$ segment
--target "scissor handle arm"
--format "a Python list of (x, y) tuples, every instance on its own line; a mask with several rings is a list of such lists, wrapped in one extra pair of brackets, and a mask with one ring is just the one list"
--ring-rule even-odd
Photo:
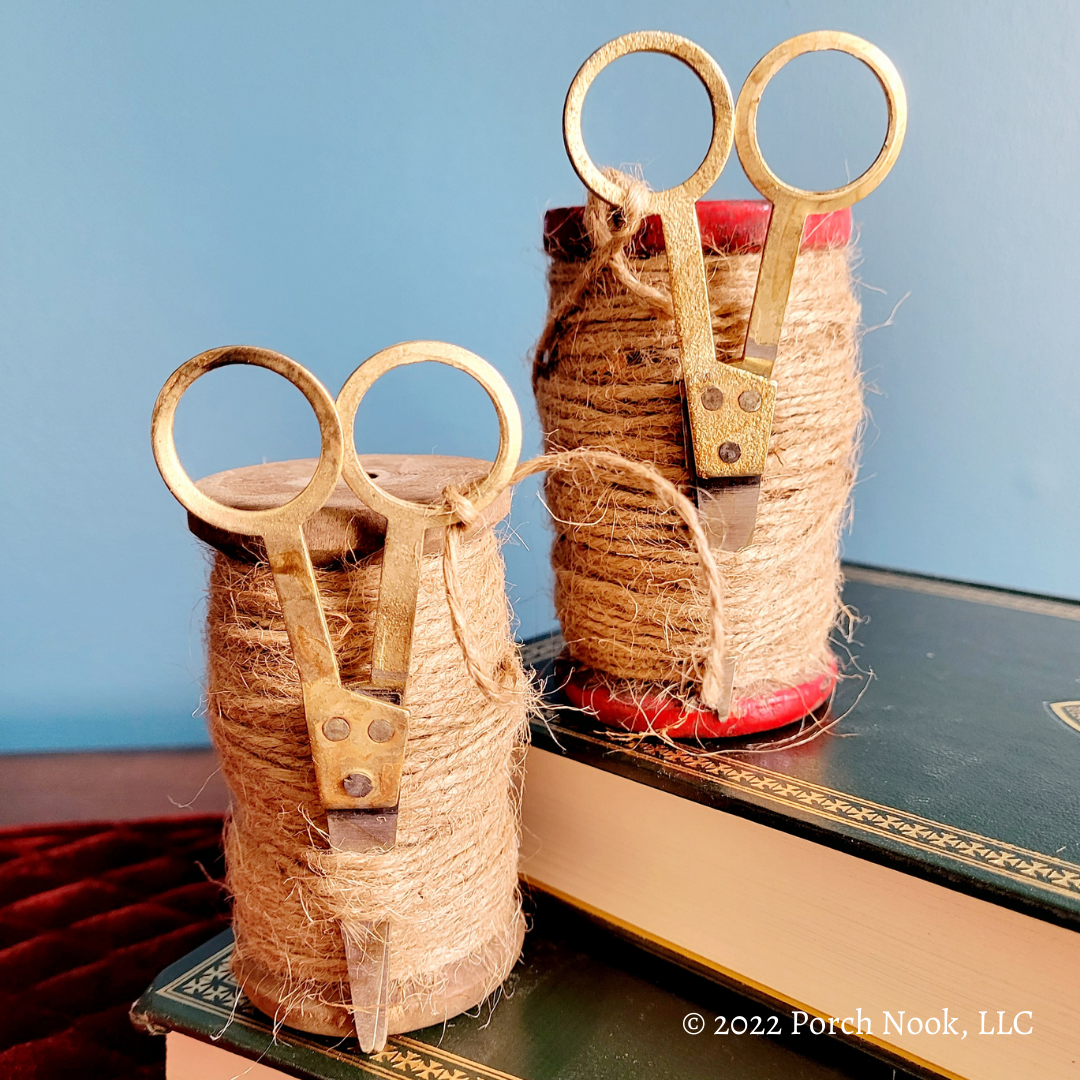
[[(852, 34), (838, 31), (817, 31), (796, 36), (775, 47), (757, 63), (745, 81), (735, 108), (735, 145), (745, 172), (758, 191), (774, 205), (763, 251), (741, 368), (769, 379), (776, 356), (805, 222), (808, 215), (830, 212), (854, 205), (878, 186), (896, 162), (906, 133), (907, 115), (906, 96), (900, 75), (890, 59), (878, 47)], [(757, 114), (764, 89), (781, 68), (795, 57), (817, 51), (840, 51), (859, 59), (871, 69), (885, 93), (889, 122), (880, 152), (865, 172), (848, 184), (825, 191), (810, 191), (786, 183), (775, 174), (764, 159), (757, 137)]]
[(670, 56), (688, 66), (702, 83), (708, 94), (712, 111), (713, 129), (710, 145), (702, 162), (692, 176), (676, 187), (650, 193), (649, 213), (660, 213), (665, 199), (673, 198), (694, 203), (712, 187), (724, 168), (732, 146), (732, 96), (726, 77), (712, 56), (691, 40), (671, 33), (655, 31), (640, 31), (626, 34), (603, 45), (586, 60), (570, 85), (564, 106), (563, 126), (564, 142), (572, 165), (585, 186), (599, 197), (614, 206), (620, 205), (625, 193), (594, 164), (585, 146), (582, 131), (582, 110), (587, 93), (597, 75), (613, 61), (633, 53), (648, 52)]
[[(322, 384), (301, 365), (287, 356), (265, 349), (248, 346), (229, 346), (204, 352), (182, 364), (168, 379), (159, 394), (153, 410), (151, 436), (156, 463), (167, 486), (181, 504), (191, 513), (217, 528), (244, 535), (262, 536), (277, 529), (289, 530), (300, 526), (326, 503), (340, 479), (344, 453), (342, 430), (332, 397)], [(315, 412), (320, 428), (321, 447), (319, 463), (309, 482), (299, 494), (281, 506), (262, 510), (245, 510), (226, 506), (205, 495), (189, 477), (180, 462), (174, 439), (175, 412), (182, 396), (196, 380), (212, 370), (231, 365), (245, 365), (265, 368), (283, 376), (303, 393)]]
[[(235, 346), (207, 351), (181, 365), (166, 382), (155, 405), (152, 422), (152, 443), (159, 470), (172, 493), (190, 512), (220, 529), (263, 538), (300, 680), (320, 799), (326, 809), (366, 809), (391, 807), (397, 804), (404, 744), (407, 732), (405, 709), (382, 699), (344, 690), (302, 527), (328, 500), (340, 478), (344, 452), (342, 429), (333, 399), (319, 381), (300, 364), (281, 354), (253, 347)], [(206, 496), (191, 480), (178, 459), (173, 432), (176, 409), (184, 393), (199, 377), (217, 368), (238, 364), (259, 366), (282, 375), (303, 392), (317, 414), (323, 449), (312, 479), (300, 494), (280, 507), (254, 511), (228, 507)], [(370, 788), (360, 796), (349, 794), (367, 787), (361, 776), (370, 779)]]
[(347, 380), (336, 402), (346, 444), (343, 477), (358, 498), (388, 519), (372, 658), (372, 685), (403, 693), (410, 661), (425, 530), (454, 524), (460, 519), (444, 505), (416, 503), (393, 496), (377, 485), (359, 463), (354, 444), (355, 417), (361, 400), (378, 378), (394, 368), (432, 360), (468, 373), (484, 388), (496, 410), (500, 428), (500, 442), (496, 458), (487, 476), (463, 492), (478, 512), (488, 506), (506, 489), (521, 454), (522, 430), (520, 414), (510, 388), (496, 369), (478, 356), (462, 348), (442, 342), (418, 341), (397, 344), (370, 357)]

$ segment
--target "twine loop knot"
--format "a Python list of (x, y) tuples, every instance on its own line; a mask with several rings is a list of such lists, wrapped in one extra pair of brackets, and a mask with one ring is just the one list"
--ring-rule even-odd
[(604, 175), (623, 190), (623, 200), (619, 206), (612, 206), (591, 192), (587, 196), (584, 221), (592, 252), (575, 284), (549, 312), (547, 321), (534, 350), (534, 379), (557, 360), (557, 341), (571, 317), (581, 309), (589, 289), (606, 269), (632, 294), (662, 317), (673, 318), (673, 307), (669, 290), (648, 285), (632, 267), (627, 256), (627, 249), (645, 222), (650, 189), (643, 177), (609, 167), (602, 170)]
[(473, 526), (479, 520), (480, 512), (466, 495), (451, 483), (444, 488), (443, 495), (450, 510), (459, 519), (460, 525), (466, 528)]

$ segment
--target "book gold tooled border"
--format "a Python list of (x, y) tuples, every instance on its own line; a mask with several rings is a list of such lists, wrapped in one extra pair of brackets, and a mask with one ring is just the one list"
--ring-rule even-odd
[[(662, 762), (665, 768), (699, 780), (704, 776), (714, 781), (719, 789), (750, 792), (763, 801), (800, 810), (803, 814), (838, 823), (874, 837), (885, 837), (917, 850), (946, 856), (959, 862), (1080, 901), (1080, 865), (1039, 853), (880, 804), (724, 756), (705, 757), (663, 744), (643, 743), (634, 748), (619, 748), (620, 755)], [(580, 741), (592, 742), (610, 752), (611, 742), (548, 720), (552, 731)]]
[(845, 563), (842, 568), (845, 580), (992, 606), (1027, 613), (1080, 621), (1080, 602), (960, 582), (857, 564)]
[(510, 1074), (495, 1070), (406, 1036), (390, 1036), (384, 1049), (369, 1056), (336, 1049), (291, 1028), (275, 1028), (271, 1020), (255, 1008), (241, 991), (228, 964), (234, 944), (230, 944), (155, 992), (159, 997), (200, 1010), (225, 1020), (226, 1024), (237, 1023), (266, 1034), (276, 1041), (306, 1048), (353, 1067), (361, 1073), (387, 1080), (396, 1080), (403, 1076), (422, 1080), (520, 1080)]

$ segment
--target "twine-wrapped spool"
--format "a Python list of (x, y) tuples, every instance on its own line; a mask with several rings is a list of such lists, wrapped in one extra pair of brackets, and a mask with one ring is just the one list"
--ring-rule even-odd
[[(808, 219), (774, 374), (778, 384), (775, 419), (752, 545), (739, 552), (715, 551), (723, 582), (724, 650), (736, 663), (732, 711), (726, 719), (707, 712), (698, 694), (710, 651), (708, 610), (697, 559), (683, 523), (623, 474), (549, 475), (545, 493), (557, 528), (552, 557), (556, 582), (555, 600), (569, 655), (578, 669), (568, 689), (609, 723), (679, 736), (740, 734), (791, 722), (825, 701), (837, 671), (828, 642), (840, 605), (839, 534), (847, 511), (863, 409), (858, 357), (859, 306), (851, 279), (850, 212), (846, 210)], [(651, 465), (686, 493), (691, 490), (684, 449), (679, 357), (660, 222), (640, 214), (642, 182), (619, 174), (628, 196), (618, 212), (591, 196), (586, 207), (550, 211), (545, 222), (545, 249), (550, 256), (548, 321), (535, 354), (534, 385), (547, 451), (598, 447)], [(720, 361), (740, 357), (770, 210), (766, 202), (704, 203), (697, 206), (704, 247), (713, 333)]]
[[(233, 797), (226, 834), (227, 883), (234, 899), (232, 968), (249, 999), (280, 1023), (319, 1034), (348, 1035), (353, 1031), (342, 931), (363, 945), (366, 923), (391, 920), (389, 1034), (442, 1021), (478, 1004), (503, 981), (519, 955), (524, 929), (517, 883), (518, 817), (517, 779), (527, 738), (528, 685), (510, 633), (502, 560), (492, 527), (509, 509), (508, 491), (469, 525), (456, 545), (459, 587), (455, 592), (476, 648), (482, 651), (505, 691), (496, 702), (477, 688), (455, 639), (443, 579), (444, 530), (427, 530), (407, 695), (409, 730), (402, 776), (396, 844), (391, 850), (361, 853), (331, 850), (317, 791), (301, 691), (273, 579), (257, 541), (212, 528), (189, 515), (191, 530), (216, 548), (209, 587), (207, 709), (211, 734)], [(362, 682), (368, 674), (386, 520), (366, 508), (343, 483), (304, 528), (343, 682)], [(439, 501), (447, 485), (463, 487), (487, 474), (490, 464), (470, 459), (366, 455), (362, 466), (388, 493), (417, 502)], [(243, 468), (209, 477), (198, 486), (225, 505), (253, 510), (281, 504), (304, 488), (316, 465), (310, 460)]]

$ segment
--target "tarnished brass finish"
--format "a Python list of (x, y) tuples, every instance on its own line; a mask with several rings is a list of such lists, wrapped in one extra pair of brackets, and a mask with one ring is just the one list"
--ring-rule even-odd
[(390, 739), (393, 734), (393, 727), (383, 719), (376, 719), (371, 722), (368, 729), (369, 737), (376, 742), (384, 742)]
[[(291, 528), (297, 528), (326, 502), (340, 477), (344, 453), (344, 442), (333, 400), (322, 384), (300, 365), (286, 356), (264, 349), (246, 346), (232, 346), (207, 351), (181, 365), (164, 384), (154, 408), (151, 435), (155, 459), (166, 485), (185, 508), (216, 527), (248, 535), (260, 535), (265, 531), (288, 534)], [(187, 475), (178, 458), (173, 435), (175, 411), (181, 397), (198, 378), (212, 370), (231, 365), (248, 365), (266, 368), (288, 379), (304, 394), (314, 410), (320, 427), (321, 447), (319, 464), (309, 483), (296, 497), (279, 507), (255, 511), (237, 509), (223, 505), (204, 495)]]
[(346, 719), (339, 717), (334, 717), (324, 723), (323, 730), (326, 737), (332, 741), (339, 741), (348, 737), (351, 727)]
[(719, 409), (723, 405), (724, 399), (723, 392), (716, 386), (710, 385), (703, 390), (701, 394), (701, 402), (703, 407), (711, 411)]
[[(588, 188), (611, 205), (619, 206), (625, 194), (619, 185), (606, 177), (592, 161), (584, 145), (581, 122), (582, 109), (588, 90), (598, 74), (613, 61), (636, 52), (651, 52), (666, 55), (681, 61), (695, 73), (707, 89), (713, 114), (713, 132), (710, 145), (700, 166), (690, 178), (677, 187), (650, 193), (650, 212), (663, 214), (665, 208), (685, 217), (685, 209), (706, 193), (720, 175), (728, 158), (732, 143), (733, 100), (728, 82), (721, 69), (707, 52), (690, 40), (667, 32), (642, 31), (626, 34), (600, 47), (582, 65), (570, 86), (564, 106), (564, 139), (567, 151), (576, 172)], [(699, 240), (697, 250), (700, 259), (701, 247), (695, 214), (689, 222)], [(665, 242), (670, 254), (671, 240), (665, 228)]]
[[(289, 357), (259, 348), (233, 347), (209, 351), (185, 363), (167, 380), (155, 406), (152, 424), (153, 453), (166, 484), (187, 510), (215, 528), (263, 539), (300, 677), (317, 783), (332, 846), (345, 850), (368, 851), (392, 847), (396, 841), (397, 806), (409, 714), (399, 703), (406, 689), (425, 529), (457, 523), (455, 512), (398, 499), (379, 488), (358, 463), (353, 443), (353, 424), (360, 401), (378, 377), (395, 367), (432, 359), (469, 373), (482, 384), (494, 404), (500, 424), (500, 449), (489, 475), (464, 493), (480, 512), (504, 491), (518, 462), (522, 437), (520, 416), (510, 389), (494, 368), (468, 351), (438, 342), (412, 342), (386, 349), (363, 364), (347, 382), (336, 405), (320, 382)], [(172, 434), (176, 408), (184, 392), (204, 373), (233, 363), (260, 366), (281, 374), (300, 389), (314, 408), (321, 432), (321, 456), (312, 478), (298, 496), (278, 508), (245, 511), (220, 504), (199, 491), (180, 464)], [(302, 527), (326, 503), (343, 472), (347, 483), (360, 499), (387, 518), (383, 568), (374, 642), (370, 694), (343, 688)], [(343, 931), (357, 1037), (364, 1052), (383, 1048), (387, 1037), (390, 924), (369, 924), (365, 949)], [(343, 425), (337, 408), (348, 418)]]
[[(760, 193), (774, 205), (762, 257), (741, 368), (767, 378), (771, 376), (785, 316), (794, 269), (807, 216), (842, 209), (864, 198), (883, 180), (897, 160), (906, 131), (907, 115), (906, 95), (898, 72), (887, 56), (874, 45), (854, 35), (837, 31), (818, 31), (795, 36), (773, 49), (754, 67), (741, 90), (735, 113), (735, 145), (745, 173)], [(885, 94), (888, 108), (888, 125), (882, 148), (874, 162), (859, 178), (839, 188), (818, 192), (793, 187), (778, 178), (764, 160), (757, 139), (757, 112), (764, 89), (775, 74), (792, 59), (805, 53), (830, 50), (844, 52), (864, 62), (875, 74)]]
[[(874, 46), (850, 34), (828, 31), (800, 35), (773, 49), (750, 73), (732, 117), (730, 89), (721, 70), (705, 51), (685, 38), (662, 32), (632, 32), (601, 47), (584, 64), (571, 83), (564, 109), (564, 140), (572, 164), (587, 188), (610, 204), (620, 206), (625, 193), (596, 167), (583, 144), (581, 112), (589, 86), (602, 69), (614, 60), (634, 52), (657, 52), (681, 60), (700, 78), (710, 96), (714, 128), (709, 149), (699, 169), (682, 185), (649, 194), (646, 211), (660, 216), (668, 260), (674, 316), (680, 343), (687, 435), (687, 463), (692, 472), (699, 513), (714, 545), (734, 551), (750, 543), (756, 518), (757, 485), (742, 483), (738, 491), (724, 490), (733, 481), (760, 478), (764, 471), (773, 423), (776, 386), (771, 377), (806, 215), (844, 208), (868, 194), (890, 170), (898, 155), (906, 125), (906, 102), (900, 78), (888, 58)], [(810, 192), (787, 185), (773, 174), (761, 156), (756, 133), (757, 110), (764, 87), (776, 72), (793, 57), (818, 50), (840, 50), (857, 57), (873, 70), (888, 97), (889, 124), (882, 150), (870, 168), (854, 182), (829, 192)], [(735, 144), (748, 177), (773, 206), (743, 356), (732, 364), (718, 364), (713, 340), (700, 235), (694, 203), (714, 184), (727, 159), (734, 129)]]
[[(759, 476), (764, 472), (768, 449), (777, 385), (774, 381), (753, 375), (732, 364), (717, 363), (715, 359), (707, 378), (724, 396), (719, 408), (702, 410), (703, 414), (697, 429), (704, 433), (705, 442), (699, 444), (696, 436), (694, 445), (710, 447), (714, 458), (709, 479), (732, 477)], [(718, 452), (718, 447), (729, 442), (739, 443), (742, 452), (737, 461), (728, 464)], [(753, 400), (752, 395), (756, 395), (759, 402), (757, 410), (749, 411), (742, 406), (742, 399)], [(768, 424), (762, 423), (762, 414), (767, 414)]]
[(362, 398), (379, 377), (395, 367), (427, 361), (439, 362), (470, 374), (485, 389), (495, 408), (500, 426), (500, 446), (489, 475), (464, 494), (481, 511), (504, 490), (518, 462), (522, 437), (520, 414), (508, 385), (494, 368), (479, 357), (459, 347), (440, 342), (418, 341), (395, 345), (368, 359), (348, 380), (336, 400), (346, 446), (343, 471), (346, 482), (360, 499), (387, 518), (379, 603), (375, 627), (371, 679), (373, 687), (403, 691), (408, 670), (425, 529), (451, 524), (458, 519), (444, 507), (415, 503), (392, 496), (379, 487), (361, 467), (353, 446), (353, 428), (356, 412)]
[[(303, 522), (322, 507), (337, 484), (345, 455), (341, 424), (332, 398), (321, 384), (298, 363), (278, 353), (250, 347), (229, 347), (208, 351), (182, 365), (164, 385), (155, 407), (152, 424), (152, 442), (158, 467), (171, 492), (190, 511), (217, 528), (262, 537), (279, 596), (294, 658), (300, 673), (305, 710), (320, 799), (326, 810), (363, 810), (396, 806), (407, 725), (407, 712), (395, 703), (346, 690), (342, 685), (302, 529)], [(298, 387), (312, 405), (320, 426), (322, 454), (311, 482), (296, 498), (278, 508), (252, 511), (227, 507), (205, 496), (188, 477), (179, 460), (173, 436), (173, 424), (179, 399), (195, 380), (213, 369), (236, 364), (260, 366), (282, 375)], [(374, 781), (370, 793), (361, 799), (346, 794), (342, 779), (357, 770), (367, 771)], [(378, 744), (367, 736), (368, 726), (378, 717), (393, 725), (395, 738)], [(337, 717), (346, 721), (350, 729), (344, 738), (331, 739), (323, 726)]]
[[(712, 333), (702, 243), (694, 204), (717, 180), (727, 160), (732, 142), (732, 96), (727, 80), (713, 58), (693, 42), (673, 34), (660, 32), (635, 32), (605, 44), (584, 63), (571, 84), (564, 107), (564, 138), (568, 155), (578, 175), (591, 191), (613, 205), (620, 206), (625, 193), (596, 167), (585, 148), (581, 128), (581, 111), (588, 89), (601, 70), (615, 60), (635, 52), (656, 52), (680, 60), (694, 72), (708, 91), (713, 115), (713, 133), (709, 148), (698, 170), (680, 186), (649, 193), (647, 211), (660, 216), (667, 254), (675, 321), (680, 343), (682, 370), (689, 423), (688, 458), (698, 478), (729, 475), (716, 451), (726, 436), (723, 417), (729, 412), (705, 405), (711, 387), (719, 386), (727, 398), (732, 390), (716, 381), (717, 358)], [(732, 399), (747, 386), (745, 378)]]
[[(441, 342), (421, 341), (398, 344), (371, 357), (350, 376), (336, 401), (345, 443), (343, 474), (347, 483), (360, 500), (387, 518), (378, 608), (374, 627), (371, 678), (371, 689), (404, 695), (408, 674), (426, 528), (448, 526), (459, 519), (443, 506), (416, 503), (396, 497), (381, 489), (361, 466), (354, 447), (354, 420), (361, 400), (377, 379), (393, 368), (426, 361), (440, 362), (469, 374), (482, 385), (495, 407), (500, 427), (499, 451), (488, 475), (463, 493), (480, 512), (504, 491), (519, 460), (522, 437), (520, 414), (508, 385), (490, 364), (464, 349)], [(388, 1020), (388, 976), (392, 926), (387, 921), (369, 925), (366, 945), (362, 948), (344, 935), (356, 1032), (364, 1051), (385, 1045)], [(373, 716), (365, 732), (372, 745), (395, 746), (397, 733), (385, 716)], [(355, 835), (356, 825), (347, 817), (338, 823), (331, 814), (331, 837), (342, 846)], [(370, 839), (392, 847), (396, 833), (396, 813)], [(345, 781), (355, 791), (366, 790), (367, 774), (353, 775)]]

